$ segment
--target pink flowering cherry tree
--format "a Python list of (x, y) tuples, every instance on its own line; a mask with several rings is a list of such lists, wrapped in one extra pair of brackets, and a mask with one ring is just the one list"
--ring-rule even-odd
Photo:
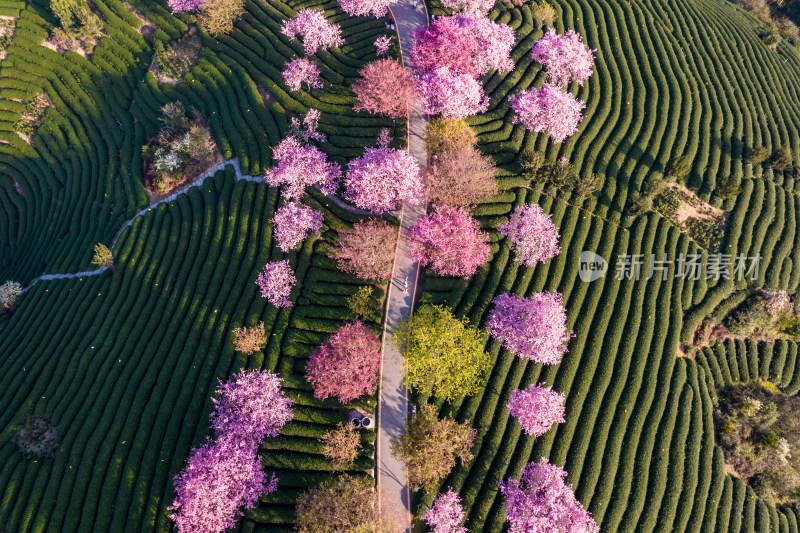
[(567, 344), (574, 334), (566, 328), (566, 311), (563, 306), (561, 294), (556, 292), (533, 293), (526, 298), (508, 294), (499, 295), (493, 299), (494, 306), (488, 317), (486, 329), (491, 336), (502, 342), (503, 346), (511, 352), (523, 357), (545, 364), (558, 364), (567, 349)]
[(475, 78), (494, 70), (505, 72), (513, 70), (514, 64), (510, 56), (515, 42), (514, 30), (510, 26), (493, 22), (486, 17), (476, 14), (457, 14), (451, 17), (445, 17), (435, 20), (431, 25), (415, 30), (411, 55), (414, 68), (421, 72), (447, 67), (454, 73), (467, 74)]
[(341, 27), (337, 24), (328, 22), (322, 10), (306, 8), (299, 10), (294, 18), (283, 22), (281, 32), (291, 40), (301, 36), (306, 56), (312, 55), (319, 49), (327, 49), (345, 44), (341, 34)]
[(209, 441), (191, 452), (186, 466), (174, 479), (176, 497), (169, 509), (178, 531), (182, 533), (197, 533), (220, 532), (234, 527), (238, 517), (243, 516), (242, 510), (254, 507), (260, 497), (277, 491), (277, 479), (273, 474), (269, 481), (261, 466), (261, 458), (257, 455), (258, 448), (238, 443), (234, 438), (222, 438), (215, 442)]
[(392, 42), (391, 38), (386, 35), (382, 35), (375, 40), (374, 45), (376, 48), (376, 54), (379, 56), (387, 54), (391, 46)]
[(541, 384), (537, 386), (531, 384), (525, 389), (517, 389), (511, 392), (507, 405), (508, 413), (519, 420), (523, 430), (527, 435), (540, 436), (546, 433), (554, 423), (563, 423), (565, 419), (565, 399), (564, 395)]
[(198, 12), (201, 10), (203, 2), (202, 0), (168, 0), (168, 6), (173, 14), (184, 12), (193, 13)]
[(294, 202), (290, 202), (277, 210), (273, 218), (274, 231), (278, 246), (285, 253), (296, 248), (312, 232), (318, 233), (324, 222), (324, 216), (310, 207)]
[(465, 515), (461, 502), (461, 499), (458, 493), (450, 489), (445, 493), (438, 495), (435, 499), (430, 509), (424, 513), (421, 517), (433, 531), (433, 533), (468, 533), (467, 528), (463, 526)]
[(505, 498), (504, 508), (509, 527), (509, 533), (599, 533), (600, 529), (572, 492), (572, 486), (564, 482), (567, 474), (563, 469), (550, 463), (543, 457), (538, 463), (530, 463), (523, 468), (520, 480), (510, 479), (500, 482), (500, 491)]
[(325, 342), (314, 351), (309, 359), (306, 371), (307, 380), (314, 386), (314, 396), (319, 399), (334, 397), (342, 403), (347, 403), (375, 390), (381, 359), (381, 342), (379, 337), (360, 321), (357, 320), (344, 325)]
[(408, 115), (410, 105), (416, 95), (414, 79), (410, 72), (403, 67), (398, 61), (390, 58), (384, 58), (366, 64), (359, 73), (361, 77), (353, 84), (352, 88), (356, 95), (355, 111), (363, 110), (392, 118), (400, 118)]
[(399, 0), (338, 0), (342, 10), (352, 16), (373, 16), (377, 18), (384, 17), (388, 12), (390, 6), (396, 3)]
[(459, 14), (452, 17), (454, 21), (461, 29), (472, 37), (474, 47), (471, 53), (471, 58), (473, 69), (478, 75), (483, 75), (494, 70), (501, 72), (509, 72), (514, 70), (514, 63), (510, 56), (515, 43), (515, 34), (513, 28), (507, 25), (494, 22), (484, 16), (464, 14)]
[(473, 55), (477, 48), (477, 42), (471, 32), (465, 30), (454, 17), (444, 17), (434, 21), (431, 25), (420, 28), (414, 31), (414, 41), (411, 53), (413, 66), (417, 71), (424, 72), (446, 67), (456, 74), (466, 74), (473, 78), (480, 75), (473, 63)]
[(320, 78), (320, 72), (316, 64), (312, 61), (306, 58), (296, 58), (287, 64), (286, 68), (282, 73), (287, 86), (293, 91), (300, 91), (304, 82), (308, 86), (309, 90), (312, 88), (322, 88), (323, 84)]
[(447, 67), (440, 67), (420, 74), (417, 79), (417, 91), (420, 96), (424, 113), (432, 114), (440, 114), (444, 117), (461, 119), (487, 111), (489, 102), (485, 95), (480, 81), (467, 74), (460, 74)]
[(388, 147), (388, 132), (384, 132), (379, 139), (378, 147), (366, 148), (364, 155), (349, 161), (345, 178), (345, 198), (354, 203), (357, 207), (375, 212), (385, 212), (397, 208), (402, 201), (414, 205), (424, 202), (423, 176), (415, 159), (406, 151)]
[(441, 275), (467, 278), (473, 275), (480, 266), (487, 262), (490, 250), (488, 242), (488, 235), (480, 231), (477, 221), (464, 209), (441, 205), (435, 207), (435, 212), (420, 219), (408, 232), (411, 259), (419, 262), (421, 266), (428, 266)]
[(531, 47), (533, 58), (547, 68), (547, 79), (548, 83), (559, 86), (564, 86), (573, 81), (581, 85), (592, 75), (594, 58), (593, 53), (582, 41), (581, 35), (573, 30), (567, 30), (564, 35), (557, 34), (555, 29), (551, 29)]
[(262, 296), (268, 300), (271, 304), (277, 307), (291, 307), (292, 303), (289, 299), (292, 289), (297, 282), (296, 278), (288, 260), (279, 261), (267, 263), (267, 264), (257, 278), (256, 283), (260, 289)]
[(521, 123), (528, 129), (539, 133), (547, 132), (555, 143), (561, 143), (567, 138), (575, 133), (583, 117), (581, 113), (585, 106), (583, 102), (561, 88), (545, 83), (541, 89), (529, 89), (509, 98), (512, 110), (516, 113), (513, 123)]
[(282, 380), (278, 375), (266, 370), (243, 370), (232, 375), (230, 379), (219, 384), (216, 391), (218, 397), (213, 400), (215, 408), (210, 417), (211, 427), (218, 436), (233, 437), (243, 442), (251, 438), (254, 446), (258, 447), (265, 437), (275, 437), (283, 426), (293, 418), (292, 408), (293, 400), (285, 396), (281, 386)]
[(273, 157), (278, 164), (267, 171), (265, 178), (271, 187), (285, 185), (283, 192), (284, 197), (291, 200), (299, 200), (305, 193), (305, 189), (310, 186), (317, 186), (324, 194), (330, 194), (335, 191), (343, 173), (337, 163), (328, 161), (326, 154), (313, 145), (303, 143), (294, 136), (289, 136), (282, 140), (279, 145), (273, 148)]
[(516, 260), (527, 266), (533, 266), (539, 262), (544, 262), (560, 253), (558, 230), (552, 221), (551, 215), (545, 214), (539, 204), (527, 204), (516, 208), (507, 222), (498, 226), (498, 231), (511, 240)]
[(495, 3), (495, 0), (442, 0), (441, 3), (446, 8), (472, 14), (485, 14), (492, 9)]
[(169, 509), (173, 512), (171, 517), (180, 533), (202, 533), (223, 531), (235, 526), (236, 519), (243, 514), (242, 509), (252, 508), (261, 496), (274, 492), (277, 488), (277, 479), (274, 474), (268, 479), (262, 468), (261, 459), (258, 455), (259, 446), (266, 436), (274, 437), (285, 424), (292, 419), (292, 400), (284, 395), (280, 385), (282, 381), (277, 375), (265, 370), (242, 370), (217, 388), (218, 397), (214, 400), (215, 408), (211, 415), (211, 426), (216, 436), (191, 452), (186, 466), (174, 479), (176, 497)]

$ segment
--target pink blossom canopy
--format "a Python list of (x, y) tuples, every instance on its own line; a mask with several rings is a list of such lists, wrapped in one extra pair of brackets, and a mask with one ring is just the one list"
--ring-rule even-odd
[(563, 306), (561, 294), (556, 292), (535, 293), (526, 298), (508, 294), (501, 294), (493, 299), (494, 308), (490, 311), (486, 326), (487, 332), (502, 342), (506, 349), (520, 356), (545, 364), (558, 364), (567, 349), (567, 345), (573, 334), (566, 329), (566, 311)]
[(551, 215), (545, 214), (539, 204), (528, 204), (515, 209), (507, 223), (498, 226), (498, 231), (510, 239), (513, 244), (513, 248), (516, 260), (527, 266), (533, 266), (539, 262), (544, 262), (560, 253), (558, 230), (553, 223)]
[(424, 72), (446, 67), (456, 74), (466, 74), (472, 77), (477, 77), (479, 73), (473, 63), (473, 55), (477, 48), (477, 43), (472, 33), (468, 31), (453, 17), (444, 17), (434, 21), (431, 25), (420, 28), (414, 31), (414, 41), (411, 53), (413, 66), (416, 70)]
[(537, 386), (531, 384), (525, 389), (517, 389), (511, 392), (507, 406), (508, 413), (518, 419), (525, 433), (537, 437), (547, 433), (554, 423), (563, 423), (565, 419), (564, 395), (541, 384)]
[(515, 43), (515, 32), (509, 25), (495, 23), (484, 16), (472, 15), (454, 15), (453, 20), (473, 38), (475, 48), (472, 52), (472, 64), (475, 72), (482, 75), (494, 70), (502, 72), (509, 72), (514, 70), (514, 63), (510, 56)]
[(322, 88), (323, 84), (320, 78), (320, 72), (316, 64), (312, 61), (306, 58), (296, 58), (290, 62), (282, 73), (287, 86), (293, 91), (298, 91), (302, 89), (302, 84), (304, 83), (310, 88)]
[(302, 37), (305, 55), (313, 55), (319, 48), (326, 49), (344, 44), (344, 40), (341, 35), (341, 27), (337, 24), (328, 22), (323, 11), (307, 8), (299, 10), (294, 18), (283, 22), (281, 30), (290, 40), (298, 36)]
[(377, 18), (383, 17), (388, 13), (389, 7), (399, 0), (338, 0), (342, 10), (352, 16), (373, 16)]
[(496, 0), (441, 0), (442, 5), (446, 8), (467, 13), (476, 14), (484, 14), (493, 8)]
[(546, 459), (542, 458), (539, 463), (530, 463), (523, 468), (520, 480), (512, 479), (500, 482), (500, 490), (505, 498), (504, 508), (509, 526), (509, 533), (599, 533), (600, 529), (589, 514), (575, 497), (571, 485), (565, 483), (566, 473), (563, 469), (549, 463)]
[(342, 174), (341, 169), (338, 164), (328, 161), (326, 155), (314, 146), (302, 143), (297, 139), (291, 136), (284, 139), (273, 150), (273, 158), (279, 163), (267, 171), (265, 179), (272, 186), (286, 185), (283, 194), (287, 199), (298, 200), (305, 194), (306, 187), (316, 185), (324, 194), (330, 194), (335, 191)]
[(532, 47), (532, 54), (534, 59), (547, 68), (547, 81), (553, 85), (564, 86), (575, 80), (581, 86), (592, 74), (594, 57), (593, 52), (582, 41), (581, 35), (573, 30), (567, 30), (564, 35), (558, 35), (552, 27), (548, 32), (539, 39)]
[(408, 237), (411, 258), (424, 266), (428, 265), (440, 275), (469, 278), (476, 270), (488, 260), (490, 249), (488, 242), (488, 235), (480, 231), (477, 221), (464, 209), (441, 205), (435, 207), (435, 212), (420, 219), (408, 232)]
[(523, 123), (527, 129), (537, 132), (548, 132), (554, 143), (560, 143), (575, 133), (582, 119), (581, 113), (585, 104), (566, 91), (555, 86), (546, 83), (541, 89), (534, 89), (523, 91), (516, 96), (510, 96), (511, 108), (517, 114), (514, 118), (514, 123)]
[(421, 99), (424, 113), (435, 114), (439, 113), (443, 116), (462, 119), (486, 111), (489, 102), (483, 91), (483, 87), (480, 82), (469, 75), (455, 73), (447, 67), (440, 67), (433, 70), (424, 72), (417, 78), (417, 91)]
[(325, 342), (314, 351), (309, 360), (306, 371), (307, 380), (314, 386), (314, 397), (321, 399), (334, 397), (345, 404), (375, 390), (381, 359), (381, 343), (379, 337), (359, 320), (344, 325)]
[(310, 207), (294, 202), (289, 202), (278, 210), (273, 217), (274, 233), (279, 247), (284, 253), (294, 249), (312, 232), (318, 232), (324, 221), (323, 215)]
[(430, 25), (415, 31), (412, 52), (412, 63), (415, 69), (424, 72), (447, 66), (453, 73), (466, 74), (476, 78), (493, 70), (506, 71), (513, 70), (514, 64), (510, 57), (515, 41), (514, 30), (509, 26), (495, 23), (484, 16), (472, 14), (457, 14), (451, 17), (439, 18)]
[(414, 205), (424, 202), (423, 176), (416, 161), (407, 151), (390, 148), (384, 144), (374, 148), (366, 148), (364, 155), (349, 161), (345, 182), (345, 198), (360, 208), (376, 212), (384, 212), (396, 209), (401, 201)]
[(378, 56), (387, 54), (391, 46), (392, 42), (391, 38), (386, 35), (382, 35), (375, 40), (374, 45), (376, 48), (376, 53)]
[(183, 12), (193, 13), (198, 12), (201, 10), (203, 4), (202, 0), (168, 0), (168, 5), (172, 13), (175, 14)]
[(288, 260), (267, 263), (255, 282), (260, 288), (262, 296), (268, 300), (271, 304), (277, 307), (292, 307), (292, 302), (288, 299), (292, 289), (297, 282)]
[(206, 443), (190, 453), (185, 469), (174, 477), (176, 498), (169, 509), (174, 512), (172, 516), (180, 533), (204, 533), (232, 528), (244, 509), (253, 507), (260, 497), (277, 490), (277, 480), (273, 473), (269, 482), (262, 469), (258, 449), (265, 436), (274, 437), (292, 417), (291, 408), (293, 401), (285, 396), (280, 386), (282, 379), (267, 370), (242, 370), (217, 388), (218, 398), (214, 400), (215, 408), (211, 415), (211, 425), (216, 433), (214, 440), (207, 438)]
[(216, 391), (219, 396), (213, 400), (216, 410), (210, 415), (211, 426), (219, 436), (233, 436), (242, 441), (252, 439), (256, 447), (267, 437), (275, 437), (283, 426), (292, 419), (292, 399), (285, 396), (281, 387), (282, 379), (275, 374), (266, 370), (243, 370), (234, 374), (225, 383), (221, 382)]
[(261, 466), (261, 459), (257, 453), (259, 447), (241, 443), (235, 437), (222, 437), (213, 442), (208, 441), (199, 448), (193, 450), (187, 461), (187, 465), (174, 479), (176, 497), (169, 510), (173, 511), (172, 517), (178, 531), (182, 533), (198, 533), (219, 532), (234, 527), (238, 517), (243, 515), (242, 509), (252, 508), (261, 496), (277, 491), (277, 479), (273, 474), (269, 482)]
[(367, 63), (359, 72), (361, 77), (353, 84), (352, 88), (356, 95), (356, 102), (352, 109), (356, 111), (364, 110), (369, 112), (383, 115), (393, 118), (400, 118), (408, 115), (410, 105), (416, 95), (414, 78), (396, 59), (384, 58)]
[(469, 531), (463, 525), (465, 515), (459, 494), (451, 489), (448, 492), (438, 495), (435, 499), (430, 509), (421, 516), (421, 519), (425, 521), (432, 529), (434, 533), (466, 533)]

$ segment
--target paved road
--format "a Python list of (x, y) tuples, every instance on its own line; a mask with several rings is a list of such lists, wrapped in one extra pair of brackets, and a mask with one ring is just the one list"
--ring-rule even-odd
[[(413, 307), (415, 290), (419, 274), (419, 265), (411, 260), (408, 253), (407, 231), (425, 212), (425, 207), (421, 205), (413, 207), (404, 206), (401, 215), (401, 226), (392, 279), (387, 299), (387, 314), (384, 327), (383, 352), (379, 400), (377, 458), (377, 482), (382, 506), (399, 506), (406, 511), (408, 518), (407, 532), (411, 530), (410, 493), (404, 465), (390, 454), (390, 443), (400, 432), (405, 425), (408, 411), (407, 391), (402, 384), (402, 360), (391, 340), (391, 333), (400, 321), (407, 317)], [(418, 0), (415, 8), (413, 0), (401, 0), (391, 8), (397, 29), (405, 66), (410, 68), (410, 54), (413, 30), (428, 23), (428, 16), (423, 0)], [(426, 120), (418, 103), (410, 111), (409, 134), (409, 149), (424, 171), (427, 162), (423, 138), (426, 127)], [(403, 290), (406, 277), (409, 285), (408, 295)]]

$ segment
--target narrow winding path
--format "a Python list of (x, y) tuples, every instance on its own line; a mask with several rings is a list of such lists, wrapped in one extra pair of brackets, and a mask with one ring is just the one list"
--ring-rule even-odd
[[(232, 158), (222, 162), (196, 178), (180, 187), (168, 196), (157, 201), (138, 212), (125, 223), (117, 232), (109, 248), (113, 251), (121, 235), (126, 228), (132, 225), (135, 220), (162, 204), (172, 202), (192, 188), (201, 186), (204, 181), (229, 165), (233, 167), (236, 180), (256, 182), (265, 181), (264, 176), (254, 176), (242, 174), (238, 158)], [(44, 274), (32, 280), (29, 286), (23, 290), (26, 291), (39, 281), (69, 279), (99, 275), (106, 271), (109, 267), (103, 267), (95, 270), (72, 273), (60, 273)], [(385, 213), (376, 213), (356, 208), (342, 200), (333, 194), (329, 194), (325, 197), (341, 208), (357, 215), (372, 216), (381, 215)], [(399, 212), (394, 211), (387, 214), (400, 216)]]
[[(408, 412), (408, 398), (406, 389), (402, 383), (402, 358), (392, 342), (392, 333), (398, 324), (409, 315), (413, 307), (415, 291), (419, 275), (419, 265), (410, 259), (408, 242), (406, 238), (407, 232), (425, 212), (425, 205), (410, 207), (404, 206), (400, 215), (400, 233), (396, 250), (393, 275), (389, 288), (383, 338), (383, 357), (379, 390), (377, 460), (377, 483), (382, 505), (388, 508), (398, 506), (405, 510), (408, 522), (406, 532), (411, 530), (411, 495), (404, 465), (390, 454), (390, 443), (401, 431), (405, 425)], [(405, 67), (410, 67), (410, 56), (413, 30), (428, 24), (428, 15), (424, 0), (401, 0), (390, 8), (396, 25)], [(427, 165), (427, 159), (423, 140), (427, 122), (417, 101), (410, 111), (408, 148), (424, 172)], [(408, 279), (408, 292), (404, 292), (404, 284)]]

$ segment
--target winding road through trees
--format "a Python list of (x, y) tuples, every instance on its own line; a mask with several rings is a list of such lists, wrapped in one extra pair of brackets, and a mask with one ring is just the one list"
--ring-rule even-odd
[[(377, 460), (377, 484), (383, 508), (399, 507), (404, 510), (408, 523), (406, 531), (411, 530), (410, 500), (411, 496), (405, 469), (401, 461), (392, 456), (390, 450), (390, 442), (399, 435), (406, 423), (408, 411), (408, 394), (403, 382), (402, 358), (392, 342), (392, 333), (397, 326), (412, 311), (420, 267), (409, 256), (409, 244), (406, 237), (408, 231), (425, 213), (425, 205), (403, 206), (400, 216), (401, 225), (396, 252), (393, 274), (388, 292), (383, 339), (383, 357), (379, 390)], [(406, 68), (410, 68), (411, 50), (414, 30), (428, 24), (428, 14), (423, 0), (401, 0), (390, 8), (399, 38), (402, 57)], [(408, 148), (424, 172), (427, 165), (424, 138), (427, 122), (419, 102), (415, 102), (410, 110)], [(403, 290), (407, 279), (408, 291)]]

